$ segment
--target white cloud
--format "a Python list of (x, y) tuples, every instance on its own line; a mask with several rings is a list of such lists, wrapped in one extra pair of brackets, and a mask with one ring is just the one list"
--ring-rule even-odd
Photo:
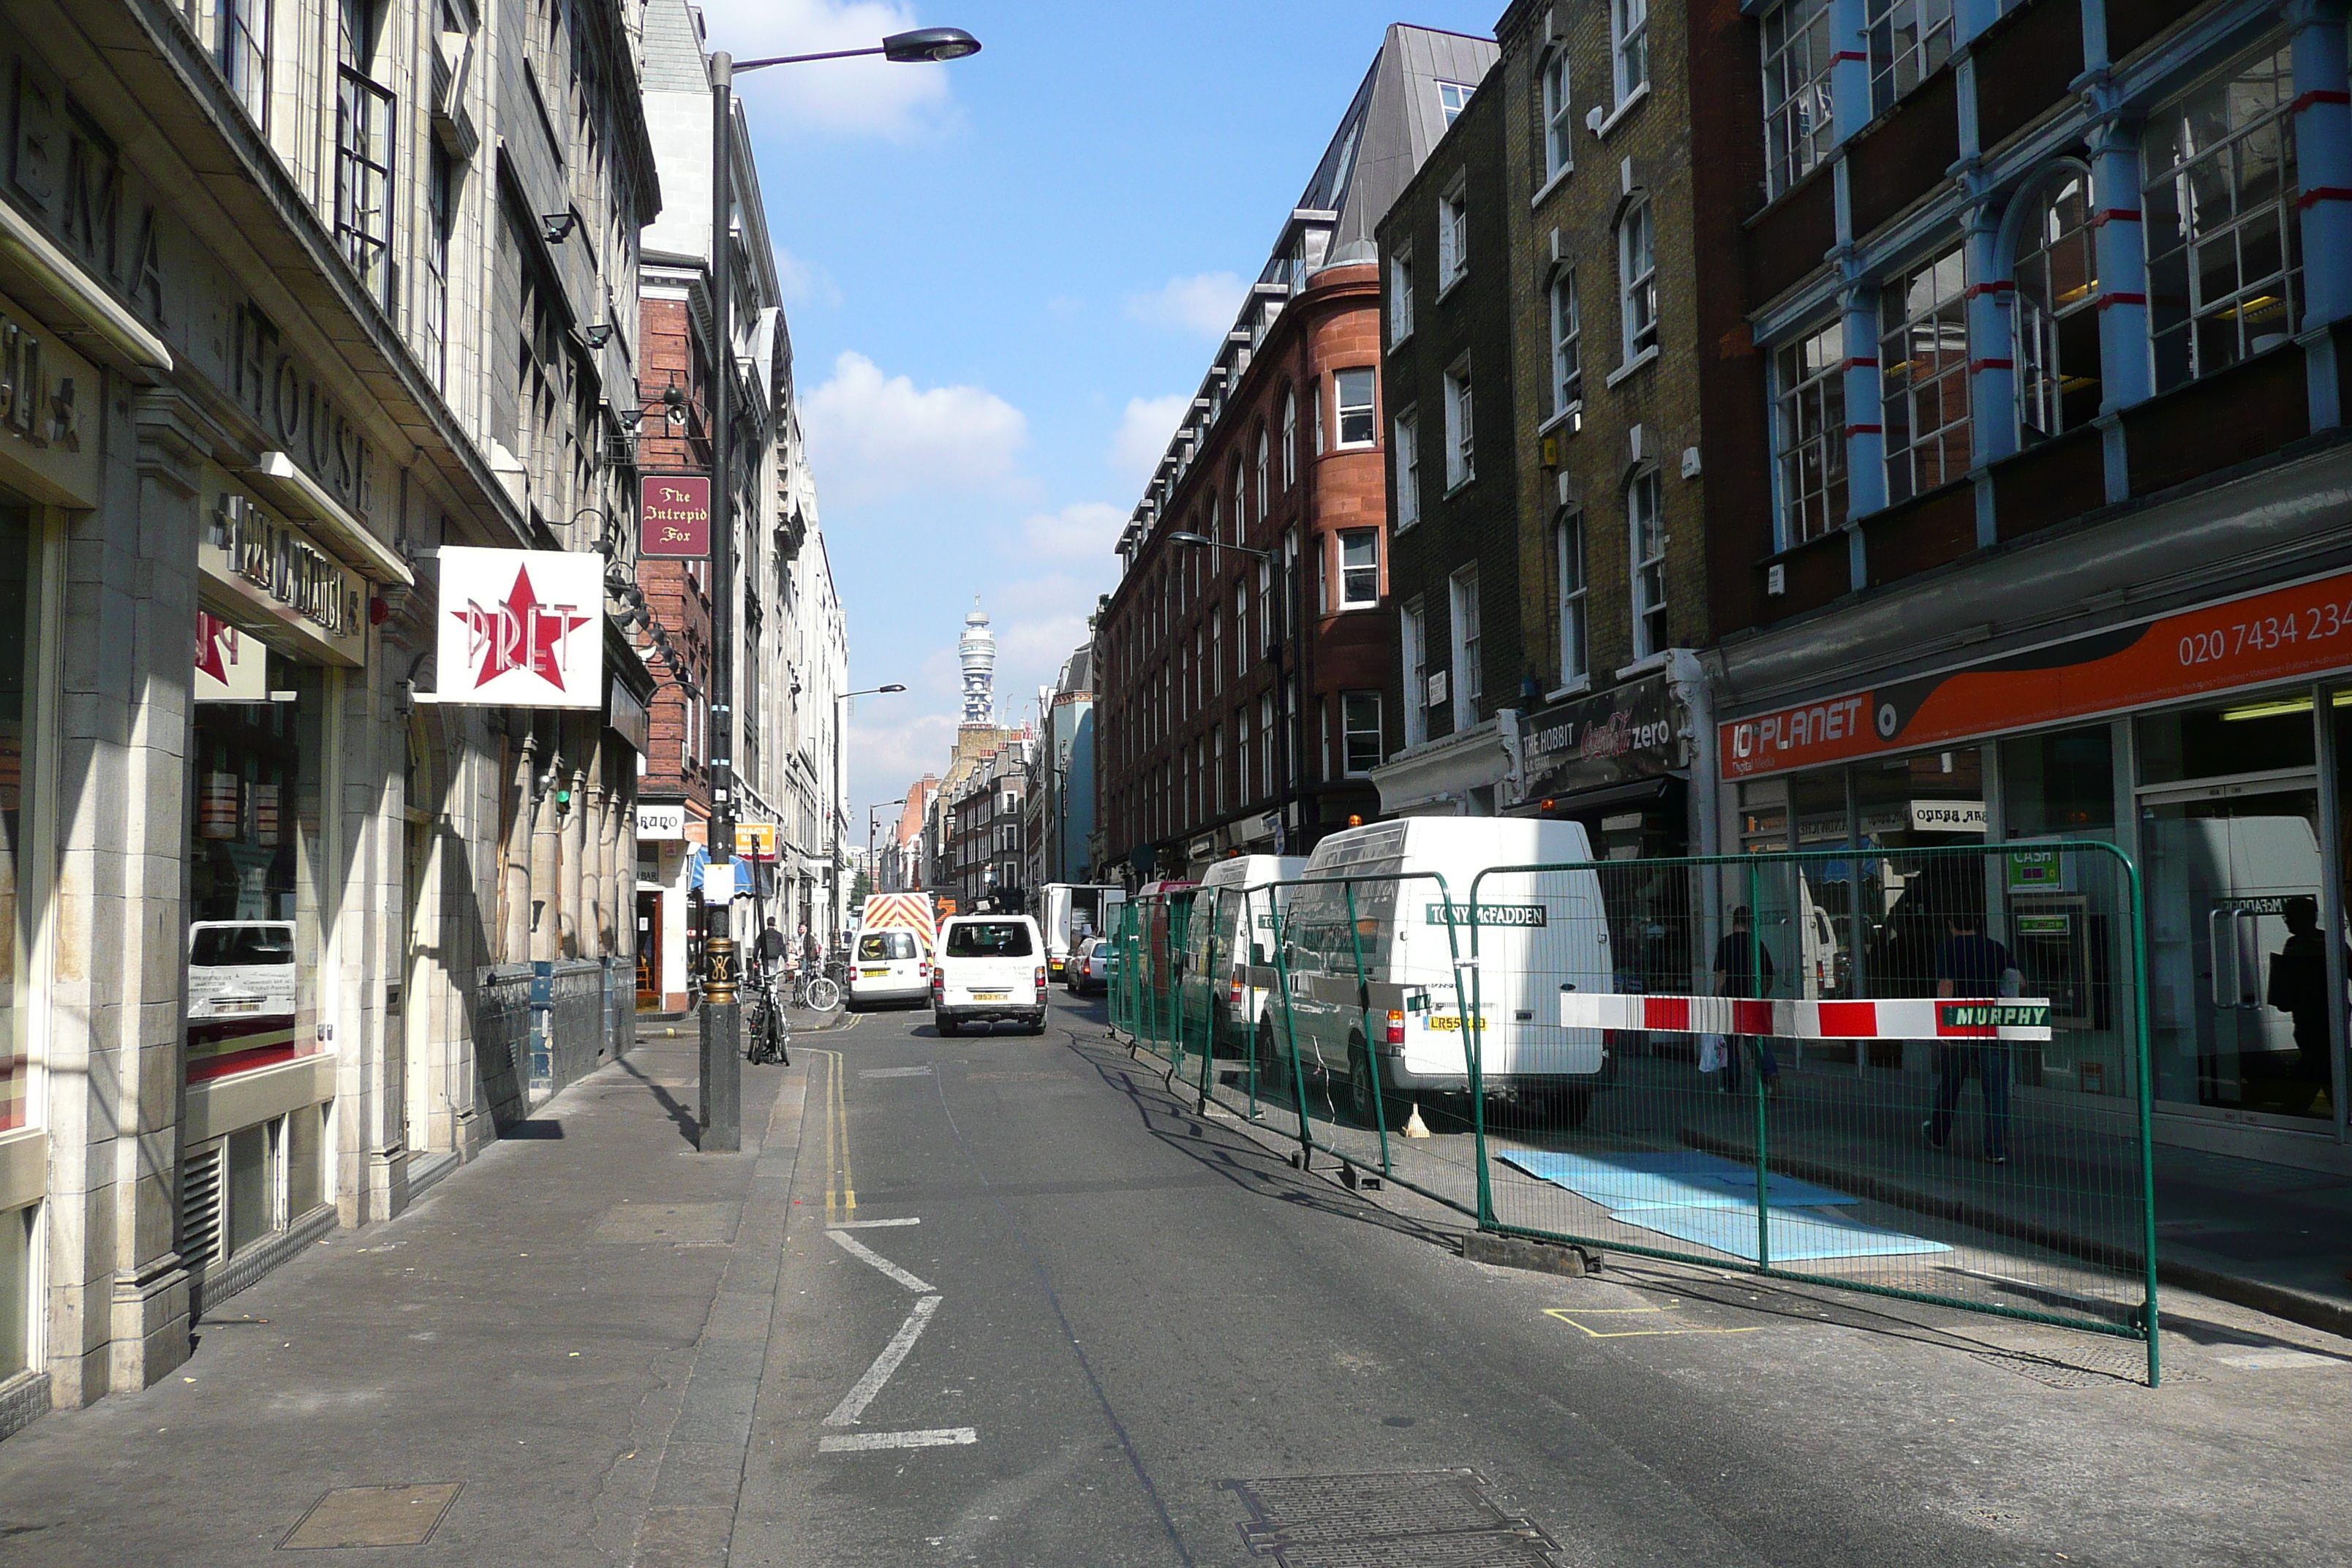
[(1036, 514), (1027, 519), (1023, 530), (1025, 541), (1046, 559), (1059, 562), (1073, 554), (1087, 558), (1111, 552), (1129, 513), (1103, 502), (1080, 502), (1066, 506), (1059, 512)]
[(855, 500), (921, 489), (961, 493), (976, 487), (1008, 489), (1017, 486), (1017, 456), (1028, 439), (1028, 419), (1020, 410), (985, 389), (960, 384), (918, 389), (908, 375), (888, 377), (866, 355), (845, 351), (835, 362), (833, 377), (807, 395), (803, 414), (818, 484), (828, 496)]
[[(895, 64), (877, 56), (777, 68), (738, 77), (737, 89), (751, 107), (752, 122), (758, 129), (782, 123), (828, 134), (873, 135), (905, 141), (940, 125), (952, 110), (947, 66)], [(702, 0), (709, 48), (727, 50), (739, 60), (872, 47), (885, 37), (917, 26), (913, 7), (882, 0)]]
[(1192, 401), (1189, 394), (1178, 394), (1154, 398), (1130, 398), (1105, 459), (1118, 475), (1139, 490), (1150, 479)]
[(1128, 296), (1127, 311), (1134, 320), (1195, 335), (1219, 339), (1233, 326), (1248, 286), (1241, 278), (1228, 270), (1172, 279), (1155, 291)]
[(815, 302), (837, 309), (844, 303), (844, 294), (828, 270), (820, 265), (804, 259), (782, 245), (772, 245), (772, 254), (782, 296), (788, 304), (801, 305)]

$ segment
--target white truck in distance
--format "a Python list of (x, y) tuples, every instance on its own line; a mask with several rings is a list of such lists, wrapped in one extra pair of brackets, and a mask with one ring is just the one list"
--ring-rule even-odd
[(1062, 978), (1068, 961), (1088, 936), (1115, 936), (1119, 911), (1127, 897), (1124, 889), (1116, 885), (1047, 883), (1040, 890), (1038, 908), (1050, 977)]

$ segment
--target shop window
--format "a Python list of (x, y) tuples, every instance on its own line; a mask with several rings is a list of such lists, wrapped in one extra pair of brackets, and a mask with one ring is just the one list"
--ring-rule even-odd
[(2296, 167), (2291, 110), (2294, 92), (2290, 49), (2282, 47), (2245, 59), (2148, 118), (2143, 145), (2149, 316), (2158, 390), (2169, 389), (2286, 342), (2296, 322), (2301, 288)]
[(2139, 784), (2144, 785), (2315, 767), (2316, 756), (2311, 700), (2306, 692), (2269, 699), (2251, 699), (2190, 711), (2144, 716), (2135, 721)]
[(277, 1227), (272, 1124), (263, 1123), (238, 1131), (227, 1138), (226, 1168), (227, 1235), (226, 1252), (230, 1257)]
[(1963, 477), (1970, 462), (1969, 338), (1965, 313), (1963, 253), (1956, 248), (1909, 273), (1889, 279), (1881, 294), (1883, 400), (1888, 501), (1898, 502)]
[[(275, 1064), (316, 1051), (321, 877), (324, 670), (265, 653), (252, 639), (208, 615), (199, 616), (199, 675), (194, 742), (197, 797), (190, 851), (190, 922), (187, 933), (187, 1077), (192, 1083)], [(215, 679), (215, 669), (242, 681), (247, 669), (262, 677), (248, 689)]]
[(1846, 428), (1843, 385), (1844, 363), (1843, 322), (1833, 317), (1802, 338), (1773, 353), (1774, 438), (1780, 517), (1780, 548), (1788, 549), (1824, 535), (1843, 524), (1847, 510)]
[(1866, 16), (1873, 115), (1882, 113), (1944, 64), (1951, 54), (1954, 38), (1954, 0), (1870, 0)]
[(1834, 137), (1831, 76), (1835, 54), (1830, 42), (1831, 9), (1829, 0), (1787, 0), (1766, 14), (1763, 23), (1763, 86), (1765, 108), (1768, 197), (1778, 197), (1818, 163)]
[(2032, 205), (2019, 235), (2015, 276), (2019, 435), (2021, 446), (2088, 424), (2099, 412), (2101, 393), (2096, 263), (2087, 171), (2073, 165), (2049, 184)]
[(33, 1252), (31, 1242), (37, 1209), (30, 1205), (0, 1214), (0, 1381), (30, 1368), (33, 1340), (33, 1306), (37, 1296), (31, 1277)]
[(2058, 837), (2108, 839), (2116, 826), (2116, 786), (2111, 731), (2105, 725), (2007, 741), (2000, 748), (2006, 837)]

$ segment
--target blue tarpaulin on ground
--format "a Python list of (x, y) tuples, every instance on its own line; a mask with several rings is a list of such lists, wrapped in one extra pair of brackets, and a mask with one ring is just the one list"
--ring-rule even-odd
[[(1776, 1265), (1813, 1259), (1934, 1253), (1951, 1250), (1943, 1244), (1864, 1224), (1841, 1214), (1817, 1209), (1775, 1210), (1769, 1215), (1770, 1261)], [(1654, 1208), (1621, 1214), (1623, 1222), (1751, 1261), (1759, 1260), (1758, 1210), (1751, 1205), (1744, 1208)]]
[[(1657, 1208), (1755, 1208), (1756, 1179), (1753, 1169), (1713, 1154), (1686, 1151), (1591, 1156), (1538, 1151), (1505, 1151), (1499, 1158), (1532, 1174), (1615, 1211)], [(1854, 1198), (1792, 1177), (1777, 1174), (1769, 1177), (1768, 1202), (1776, 1208), (1853, 1204)]]

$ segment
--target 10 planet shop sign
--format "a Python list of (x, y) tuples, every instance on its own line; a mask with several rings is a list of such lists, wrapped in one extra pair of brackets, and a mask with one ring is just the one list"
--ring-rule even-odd
[(443, 547), (438, 553), (440, 582), (436, 616), (439, 703), (541, 709), (601, 710), (604, 702), (602, 617), (603, 559), (597, 553)]
[(1725, 777), (1746, 778), (2122, 713), (2216, 692), (2352, 670), (2352, 574), (2338, 574), (2051, 644), (2006, 657), (1725, 722), (1718, 727), (1718, 755)]

